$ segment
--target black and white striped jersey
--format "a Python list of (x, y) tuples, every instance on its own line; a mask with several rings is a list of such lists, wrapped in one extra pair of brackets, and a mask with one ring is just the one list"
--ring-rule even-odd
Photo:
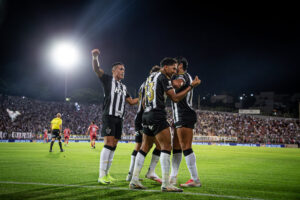
[(164, 111), (165, 109), (165, 102), (167, 97), (168, 96), (164, 93), (171, 89), (173, 89), (171, 82), (171, 80), (166, 77), (166, 75), (160, 72), (155, 72), (150, 75), (147, 79), (145, 85), (145, 111), (143, 112), (148, 112), (154, 110)]
[(112, 76), (105, 74), (104, 73), (100, 79), (103, 85), (104, 93), (103, 115), (107, 115), (112, 116), (123, 118), (125, 111), (125, 99), (129, 97), (131, 97), (130, 96), (125, 85), (119, 81), (116, 81)]
[[(181, 120), (182, 116), (186, 114), (188, 114), (193, 110), (192, 107), (193, 94), (193, 90), (192, 90), (187, 93), (187, 94), (180, 102), (176, 103), (172, 101), (171, 100), (172, 104), (173, 118), (175, 123)], [(175, 91), (178, 93), (187, 88), (192, 82), (192, 78), (190, 74), (186, 73), (182, 74), (180, 74), (172, 77), (172, 80), (176, 80), (180, 79), (183, 80), (183, 86)]]
[(142, 122), (142, 116), (144, 111), (142, 103), (143, 103), (143, 98), (145, 94), (145, 82), (143, 82), (139, 89), (139, 93), (138, 91), (139, 97), (138, 108), (137, 113), (135, 117), (135, 124), (141, 124)]

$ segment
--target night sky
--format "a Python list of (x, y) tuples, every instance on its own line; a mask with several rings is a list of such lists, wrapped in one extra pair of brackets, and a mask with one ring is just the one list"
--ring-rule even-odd
[(49, 99), (63, 99), (65, 75), (63, 69), (57, 69), (49, 59), (47, 51), (52, 40), (71, 39), (81, 48), (81, 62), (68, 74), (68, 92), (89, 88), (102, 92), (99, 81), (92, 70), (90, 50), (97, 47), (101, 50), (100, 62), (105, 72), (111, 73), (111, 63), (118, 61), (124, 62), (126, 68), (125, 83), (132, 93), (143, 82), (152, 66), (159, 63), (164, 57), (185, 56), (189, 62), (189, 71), (192, 76), (198, 75), (203, 82), (196, 90), (196, 95), (217, 94), (227, 93), (231, 94), (250, 93), (255, 93), (263, 91), (273, 91), (277, 93), (291, 93), (300, 92), (299, 56), (300, 50), (299, 12), (297, 5), (267, 4), (248, 2), (252, 4), (203, 4), (186, 1), (146, 1), (138, 0), (108, 1), (70, 0), (30, 1), (0, 0), (0, 88), (6, 88), (10, 94), (38, 97), (41, 91), (47, 91)]

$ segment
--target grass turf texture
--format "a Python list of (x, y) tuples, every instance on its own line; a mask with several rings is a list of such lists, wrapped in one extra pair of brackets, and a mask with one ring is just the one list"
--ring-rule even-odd
[[(113, 177), (118, 179), (116, 183), (112, 184), (106, 188), (97, 183), (99, 164), (99, 158), (103, 143), (96, 143), (96, 149), (90, 149), (89, 143), (71, 143), (65, 148), (65, 152), (60, 153), (57, 141), (53, 148), (53, 152), (49, 153), (49, 144), (36, 143), (0, 143), (0, 199), (126, 199), (235, 199), (243, 199), (247, 198), (258, 199), (300, 199), (300, 149), (271, 148), (255, 147), (200, 146), (196, 145), (193, 148), (196, 155), (199, 175), (203, 185), (201, 188), (185, 188), (183, 194), (175, 193), (159, 193), (160, 186), (151, 180), (144, 179), (143, 183), (150, 191), (134, 191), (128, 190), (128, 182), (125, 181), (130, 163), (130, 159), (134, 144), (119, 144), (116, 151), (110, 172)], [(178, 183), (185, 183), (190, 177), (183, 157), (178, 176)], [(149, 152), (141, 173), (143, 179), (150, 163), (151, 155)], [(157, 165), (156, 173), (161, 176), (160, 164)], [(7, 182), (28, 183), (26, 184), (12, 184)], [(201, 196), (207, 194), (212, 196)]]

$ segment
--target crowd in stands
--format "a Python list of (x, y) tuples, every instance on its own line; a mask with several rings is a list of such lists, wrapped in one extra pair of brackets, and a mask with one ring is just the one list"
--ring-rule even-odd
[[(101, 131), (101, 124), (102, 106), (93, 104), (80, 104), (80, 108), (73, 103), (69, 102), (53, 102), (36, 100), (24, 97), (6, 96), (0, 94), (0, 100), (1, 104), (0, 111), (0, 132), (7, 133), (6, 137), (10, 138), (13, 132), (29, 132), (38, 136), (42, 134), (44, 129), (50, 130), (50, 122), (57, 112), (62, 113), (63, 124), (63, 128), (68, 127), (72, 130), (71, 134), (81, 135), (86, 133), (88, 127), (91, 121), (95, 121)], [(299, 144), (300, 140), (300, 127), (299, 120), (280, 118), (274, 118), (259, 116), (245, 115), (241, 115), (234, 113), (225, 113), (197, 110), (198, 121), (195, 128), (195, 135), (208, 136), (223, 136), (238, 137), (238, 142), (245, 143), (294, 144)], [(124, 135), (134, 135), (134, 120), (137, 106), (126, 106), (126, 112), (124, 118), (123, 129)], [(22, 114), (12, 121), (6, 110), (8, 108), (14, 111), (18, 111)], [(170, 119), (173, 114), (169, 107), (167, 112)], [(170, 123), (173, 120), (169, 119)]]
[(197, 110), (198, 122), (195, 129), (196, 133), (201, 135), (216, 136), (230, 136), (237, 137), (239, 142), (244, 143), (254, 143), (277, 144), (295, 144), (300, 142), (300, 129), (299, 120), (292, 119), (278, 118), (273, 118), (262, 116), (246, 115), (242, 114), (201, 111)]

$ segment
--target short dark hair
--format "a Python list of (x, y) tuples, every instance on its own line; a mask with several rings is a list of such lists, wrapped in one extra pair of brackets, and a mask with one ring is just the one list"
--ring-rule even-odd
[(90, 122), (93, 124), (95, 124), (95, 121)]
[(188, 62), (186, 58), (181, 56), (177, 56), (179, 57), (176, 57), (176, 59), (178, 63), (179, 64), (183, 64), (183, 70), (185, 70), (186, 71), (188, 67)]
[(121, 62), (116, 62), (112, 64), (112, 68), (113, 68), (118, 65), (123, 65), (123, 66), (125, 65)]
[(178, 62), (173, 58), (169, 57), (165, 57), (160, 63), (161, 68), (162, 67), (166, 65), (168, 66), (176, 64)]
[(154, 72), (158, 72), (161, 68), (160, 66), (156, 65), (152, 67), (150, 71), (150, 74)]

